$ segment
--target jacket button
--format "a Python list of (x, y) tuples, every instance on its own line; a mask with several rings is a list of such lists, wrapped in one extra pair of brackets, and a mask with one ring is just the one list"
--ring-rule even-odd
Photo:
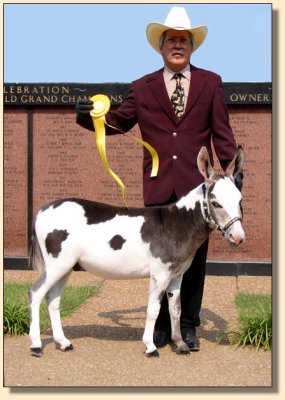
[(177, 136), (177, 132), (173, 132), (173, 137), (176, 137)]
[(177, 155), (173, 155), (172, 159), (173, 157), (173, 160), (176, 160), (178, 158)]

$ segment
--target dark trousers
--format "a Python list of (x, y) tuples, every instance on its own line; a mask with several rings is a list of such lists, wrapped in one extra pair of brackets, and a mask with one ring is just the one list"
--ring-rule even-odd
[[(200, 313), (204, 288), (204, 284), (206, 269), (206, 263), (209, 239), (207, 239), (200, 247), (197, 251), (195, 256), (189, 268), (183, 276), (181, 288), (181, 329), (197, 328), (200, 324)], [(171, 326), (168, 305), (167, 295), (165, 294), (163, 298), (159, 315), (155, 326), (155, 330), (163, 330), (169, 333), (171, 332), (170, 327)], [(174, 193), (169, 200), (163, 205), (166, 205), (177, 201), (177, 197)]]

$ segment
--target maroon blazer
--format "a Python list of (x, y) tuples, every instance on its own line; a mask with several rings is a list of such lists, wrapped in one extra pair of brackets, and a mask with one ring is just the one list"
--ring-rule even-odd
[[(106, 116), (107, 122), (125, 132), (129, 131), (138, 122), (142, 134), (142, 138), (155, 148), (159, 156), (159, 170), (157, 178), (150, 178), (151, 165), (151, 157), (148, 151), (144, 149), (143, 172), (143, 192), (145, 205), (160, 204), (167, 201), (174, 191), (178, 198), (186, 194), (195, 187), (204, 181), (197, 167), (197, 156), (201, 146), (206, 146), (213, 162), (211, 146), (211, 140), (220, 163), (224, 169), (234, 156), (236, 148), (236, 144), (232, 130), (229, 124), (228, 110), (225, 100), (223, 86), (220, 76), (212, 72), (197, 68), (191, 65), (191, 81), (188, 99), (185, 112), (182, 118), (178, 119), (175, 114), (167, 93), (163, 77), (163, 69), (145, 76), (133, 82), (127, 98), (119, 108), (114, 111), (110, 111)], [(80, 125), (93, 130), (91, 119), (86, 121), (76, 120)], [(111, 134), (119, 133), (109, 128), (106, 133)]]

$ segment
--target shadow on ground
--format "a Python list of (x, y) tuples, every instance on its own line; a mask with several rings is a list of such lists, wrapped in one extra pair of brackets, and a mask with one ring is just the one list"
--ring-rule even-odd
[[(99, 340), (122, 341), (139, 341), (142, 339), (144, 328), (137, 327), (133, 326), (139, 322), (144, 327), (146, 311), (146, 307), (139, 307), (141, 308), (115, 310), (108, 312), (101, 312), (96, 315), (101, 319), (106, 320), (106, 324), (102, 325), (98, 324), (82, 325), (76, 325), (64, 326), (64, 319), (63, 322), (63, 327), (65, 334), (70, 340), (86, 337), (91, 337)], [(221, 317), (209, 309), (203, 308), (201, 312), (201, 325), (198, 329), (198, 337), (206, 340), (217, 343), (217, 339), (224, 335), (228, 328), (228, 323)], [(49, 343), (52, 342), (52, 338), (43, 340), (43, 347)], [(51, 329), (45, 334), (52, 336)], [(225, 343), (223, 340), (223, 346)]]

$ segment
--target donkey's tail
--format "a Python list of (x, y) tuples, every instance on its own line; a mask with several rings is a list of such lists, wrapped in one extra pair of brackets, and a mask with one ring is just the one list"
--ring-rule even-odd
[(40, 273), (45, 269), (45, 265), (41, 249), (40, 248), (38, 240), (35, 232), (34, 231), (32, 235), (31, 244), (29, 258), (29, 265), (30, 269), (36, 270)]

